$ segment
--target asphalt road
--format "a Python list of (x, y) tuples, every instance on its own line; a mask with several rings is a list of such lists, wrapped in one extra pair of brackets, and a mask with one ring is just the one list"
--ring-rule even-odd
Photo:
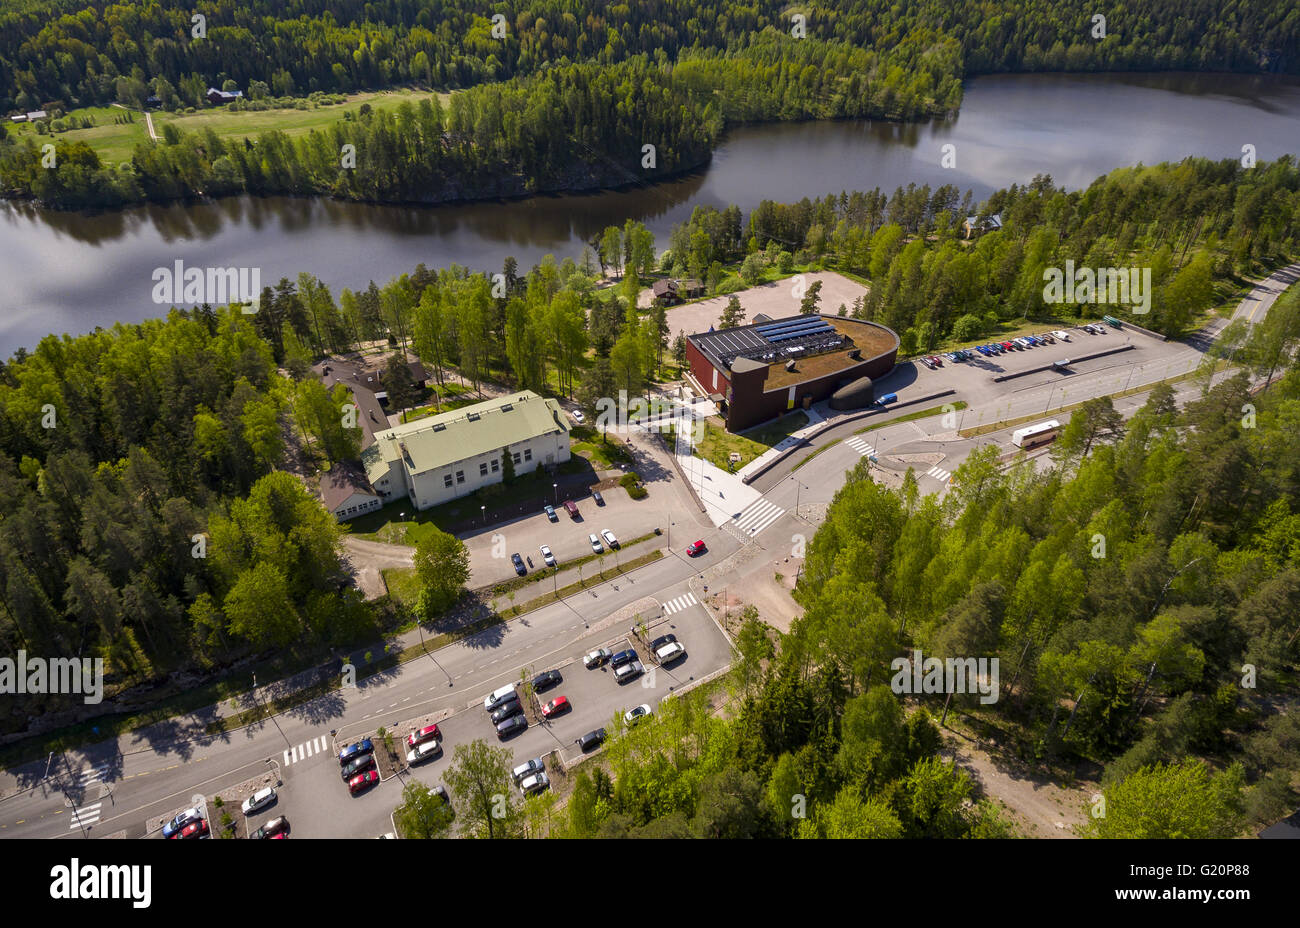
[[(1225, 323), (1215, 322), (1200, 339), (1167, 343), (1124, 329), (962, 365), (947, 364), (936, 372), (905, 363), (878, 388), (907, 398), (952, 387), (970, 406), (951, 421), (939, 416), (900, 424), (892, 411), (826, 429), (754, 484), (768, 513), (744, 518), (715, 530), (695, 507), (661, 451), (640, 440), (638, 468), (651, 484), (650, 507), (617, 494), (605, 513), (588, 500), (582, 524), (552, 523), (535, 516), (509, 527), (506, 554), (545, 542), (563, 559), (582, 553), (586, 533), (609, 526), (623, 539), (663, 525), (674, 543), (665, 559), (517, 619), (255, 725), (215, 738), (203, 735), (203, 712), (151, 727), (49, 762), (34, 763), (0, 775), (0, 837), (145, 836), (152, 821), (191, 805), (196, 795), (211, 795), (278, 765), (283, 784), (277, 805), (254, 816), (253, 826), (275, 815), (289, 816), (295, 837), (374, 837), (391, 830), (389, 815), (399, 799), (401, 778), (389, 778), (360, 797), (349, 797), (334, 756), (337, 746), (384, 725), (405, 737), (407, 724), (434, 714), (446, 738), (444, 755), (408, 774), (429, 784), (439, 783), (455, 745), (496, 735), (481, 705), (484, 694), (529, 672), (559, 667), (566, 679), (547, 695), (568, 695), (575, 708), (565, 716), (530, 728), (506, 742), (518, 762), (555, 749), (574, 756), (576, 737), (640, 702), (655, 704), (666, 695), (727, 665), (730, 645), (696, 597), (706, 575), (725, 574), (733, 554), (781, 561), (815, 530), (817, 514), (843, 483), (844, 472), (864, 456), (925, 455), (936, 463), (914, 465), (924, 492), (943, 492), (948, 476), (975, 447), (988, 442), (1007, 443), (1010, 430), (965, 440), (956, 429), (1034, 414), (1182, 373), (1198, 364), (1203, 349)], [(677, 665), (620, 688), (607, 670), (583, 670), (579, 657), (591, 648), (622, 644), (638, 613), (653, 619), (652, 635), (671, 630), (685, 643), (689, 656)], [(1256, 323), (1300, 270), (1294, 265), (1261, 282), (1233, 315)], [(1043, 372), (995, 384), (991, 377), (1126, 342), (1132, 351), (1071, 365), (1069, 374)], [(697, 536), (708, 540), (709, 551), (698, 559), (687, 559), (682, 548)], [(482, 565), (491, 534), (470, 542)], [(1200, 390), (1194, 382), (1175, 386), (1180, 402)], [(1145, 399), (1138, 395), (1116, 402), (1127, 414)], [(809, 453), (828, 444), (834, 446), (794, 470)]]

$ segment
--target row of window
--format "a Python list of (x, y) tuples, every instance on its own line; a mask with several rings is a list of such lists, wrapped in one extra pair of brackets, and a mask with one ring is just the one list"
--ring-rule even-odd
[(349, 515), (365, 511), (376, 508), (380, 505), (380, 500), (376, 499), (372, 499), (363, 504), (353, 505), (337, 513), (341, 516)]
[[(480, 477), (488, 476), (489, 471), (489, 463), (491, 473), (498, 473), (500, 469), (500, 460), (494, 457), (490, 462), (479, 462)], [(450, 473), (444, 474), (444, 487), (449, 488), (456, 484), (463, 484), (465, 480), (464, 471), (456, 471), (454, 476)], [(532, 449), (525, 449), (522, 454), (522, 459), (520, 452), (512, 452), (513, 461), (516, 465), (532, 461)]]

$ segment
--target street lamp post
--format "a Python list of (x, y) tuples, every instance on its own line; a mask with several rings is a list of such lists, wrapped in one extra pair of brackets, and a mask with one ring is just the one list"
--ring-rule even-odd
[(554, 505), (558, 507), (558, 483), (553, 483), (554, 499)]
[(486, 522), (486, 515), (485, 510), (486, 508), (484, 504), (480, 506), (482, 517), (482, 523), (485, 528)]

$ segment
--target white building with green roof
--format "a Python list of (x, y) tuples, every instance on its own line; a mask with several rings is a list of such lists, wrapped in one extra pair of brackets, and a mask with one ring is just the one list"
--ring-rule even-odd
[(503, 481), (503, 456), (509, 452), (516, 475), (533, 471), (539, 466), (554, 467), (570, 459), (569, 425), (559, 403), (528, 390), (446, 413), (416, 420), (375, 433), (375, 443), (361, 453), (368, 481), (387, 503), (407, 495), (418, 509), (426, 509), (469, 494), (480, 488)]

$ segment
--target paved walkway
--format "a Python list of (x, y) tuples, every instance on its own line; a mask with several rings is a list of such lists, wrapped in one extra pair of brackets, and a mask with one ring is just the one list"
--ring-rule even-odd
[(743, 480), (749, 474), (759, 470), (787, 449), (826, 427), (829, 423), (815, 405), (804, 411), (809, 421), (805, 426), (797, 430), (737, 471), (735, 476)]

